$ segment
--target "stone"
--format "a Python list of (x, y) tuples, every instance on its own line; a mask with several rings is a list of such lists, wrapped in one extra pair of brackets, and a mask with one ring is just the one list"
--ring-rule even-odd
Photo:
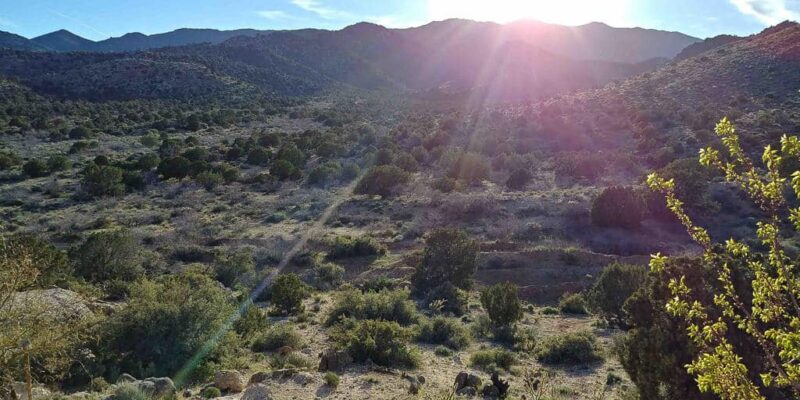
[(193, 394), (191, 389), (185, 389), (183, 392), (183, 397), (188, 398), (192, 397)]
[(484, 398), (495, 399), (499, 399), (500, 397), (500, 391), (496, 386), (492, 385), (488, 385), (483, 388), (482, 394)]
[(270, 374), (271, 378), (278, 379), (287, 379), (293, 377), (298, 372), (296, 369), (292, 368), (285, 368), (287, 369), (283, 369), (273, 370)]
[(418, 374), (417, 379), (421, 384), (425, 384), (426, 383), (426, 379), (423, 375), (419, 375)]
[(473, 397), (477, 394), (477, 390), (473, 387), (464, 387), (460, 389), (455, 393), (459, 396), (469, 397)]
[(276, 353), (281, 357), (285, 357), (289, 355), (294, 352), (294, 349), (290, 346), (282, 346), (276, 350)]
[(154, 391), (153, 395), (158, 398), (167, 397), (171, 397), (175, 394), (177, 390), (173, 381), (168, 377), (162, 377), (158, 378), (148, 378), (145, 380), (154, 383)]
[(117, 384), (126, 383), (132, 383), (137, 381), (137, 379), (131, 375), (126, 373), (122, 373), (118, 378), (116, 382)]
[(214, 385), (221, 390), (236, 393), (243, 391), (245, 387), (245, 379), (240, 372), (233, 370), (222, 370), (215, 373), (214, 381)]
[(252, 375), (250, 379), (249, 378), (248, 386), (256, 384), (265, 382), (271, 378), (271, 373), (269, 372), (265, 372), (261, 371), (256, 373)]
[(303, 386), (313, 382), (315, 379), (314, 375), (310, 373), (306, 372), (299, 372), (292, 377), (292, 380), (296, 383)]
[[(18, 400), (28, 400), (27, 391), (27, 385), (23, 382), (15, 382), (13, 385), (14, 392), (18, 395)], [(37, 386), (32, 386), (32, 398), (37, 399), (46, 398), (51, 396), (51, 392), (46, 388)]]
[(272, 398), (271, 393), (267, 386), (262, 384), (257, 384), (247, 388), (244, 392), (240, 400), (271, 400)]
[(462, 371), (457, 376), (455, 380), (456, 391), (466, 387), (472, 387), (477, 390), (481, 385), (481, 380), (478, 376)]
[(337, 372), (341, 371), (354, 361), (346, 351), (338, 351), (334, 349), (328, 349), (320, 355), (320, 361), (318, 371), (323, 372), (332, 371)]
[(141, 380), (131, 383), (134, 385), (142, 392), (146, 394), (152, 398), (155, 394), (156, 390), (156, 386), (154, 382), (146, 380)]

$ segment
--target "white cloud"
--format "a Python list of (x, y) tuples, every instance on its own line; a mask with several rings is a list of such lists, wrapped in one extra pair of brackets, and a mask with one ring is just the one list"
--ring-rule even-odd
[(800, 0), (730, 0), (733, 5), (742, 13), (753, 17), (767, 25), (773, 25), (781, 22), (785, 20), (796, 20), (800, 19)]
[(291, 0), (292, 4), (302, 9), (316, 14), (322, 18), (327, 19), (338, 19), (353, 18), (353, 15), (347, 12), (328, 7), (316, 0)]
[(289, 18), (289, 15), (283, 11), (277, 10), (265, 10), (261, 11), (257, 11), (256, 13), (260, 16), (264, 18), (272, 20), (281, 19), (285, 19)]

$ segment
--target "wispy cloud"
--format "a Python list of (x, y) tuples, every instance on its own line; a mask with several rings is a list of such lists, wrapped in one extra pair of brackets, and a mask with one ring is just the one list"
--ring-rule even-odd
[(1, 15), (0, 16), (0, 27), (8, 29), (11, 29), (18, 28), (18, 25), (11, 20)]
[(296, 6), (306, 11), (314, 13), (320, 17), (326, 19), (344, 19), (348, 18), (352, 19), (354, 16), (348, 12), (329, 7), (316, 0), (292, 0), (291, 3)]
[(733, 5), (742, 13), (753, 17), (767, 25), (773, 25), (786, 20), (796, 20), (800, 19), (800, 0), (730, 0)]
[(98, 34), (102, 37), (110, 37), (110, 35), (98, 29), (91, 25), (90, 25), (79, 19), (52, 9), (47, 9), (49, 12), (62, 18), (70, 21), (74, 23), (82, 26)]
[(285, 12), (280, 10), (264, 10), (262, 11), (256, 11), (257, 15), (267, 19), (273, 20), (282, 19), (287, 19), (291, 17)]

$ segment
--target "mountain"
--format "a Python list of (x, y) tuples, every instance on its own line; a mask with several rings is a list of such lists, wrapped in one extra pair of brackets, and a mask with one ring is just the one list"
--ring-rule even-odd
[(484, 47), (505, 42), (519, 41), (534, 45), (550, 52), (576, 59), (634, 63), (641, 62), (655, 58), (672, 58), (687, 46), (701, 40), (681, 33), (638, 28), (616, 28), (600, 23), (593, 23), (573, 27), (549, 24), (536, 21), (519, 21), (503, 25), (494, 23), (455, 19), (433, 22), (420, 27), (400, 30), (406, 35), (420, 42), (428, 42), (433, 49), (446, 44), (466, 46), (477, 41)]
[(81, 37), (69, 31), (63, 29), (53, 32), (31, 39), (35, 43), (51, 51), (90, 51), (94, 42), (90, 40)]
[(693, 57), (703, 53), (734, 42), (742, 39), (741, 37), (732, 35), (719, 35), (690, 45), (683, 49), (679, 54), (675, 56), (674, 60), (678, 61)]
[(251, 29), (242, 29), (225, 31), (212, 29), (193, 29), (185, 28), (169, 32), (159, 34), (147, 35), (140, 33), (129, 33), (120, 37), (107, 39), (93, 43), (91, 46), (92, 51), (113, 52), (125, 52), (186, 45), (205, 43), (217, 44), (236, 36), (253, 36), (270, 32)]
[(20, 50), (39, 51), (47, 50), (40, 45), (24, 37), (8, 32), (0, 31), (0, 48), (8, 48)]

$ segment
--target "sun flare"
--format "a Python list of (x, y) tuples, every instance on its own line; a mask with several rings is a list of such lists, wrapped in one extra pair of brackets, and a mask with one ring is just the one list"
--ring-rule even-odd
[(596, 21), (603, 21), (615, 26), (623, 26), (629, 24), (626, 17), (631, 0), (607, 0), (603, 1), (589, 0), (491, 0), (428, 0), (429, 17), (438, 20), (454, 17), (487, 21), (493, 21), (503, 23), (523, 19), (536, 19), (544, 22), (571, 25), (578, 25)]

